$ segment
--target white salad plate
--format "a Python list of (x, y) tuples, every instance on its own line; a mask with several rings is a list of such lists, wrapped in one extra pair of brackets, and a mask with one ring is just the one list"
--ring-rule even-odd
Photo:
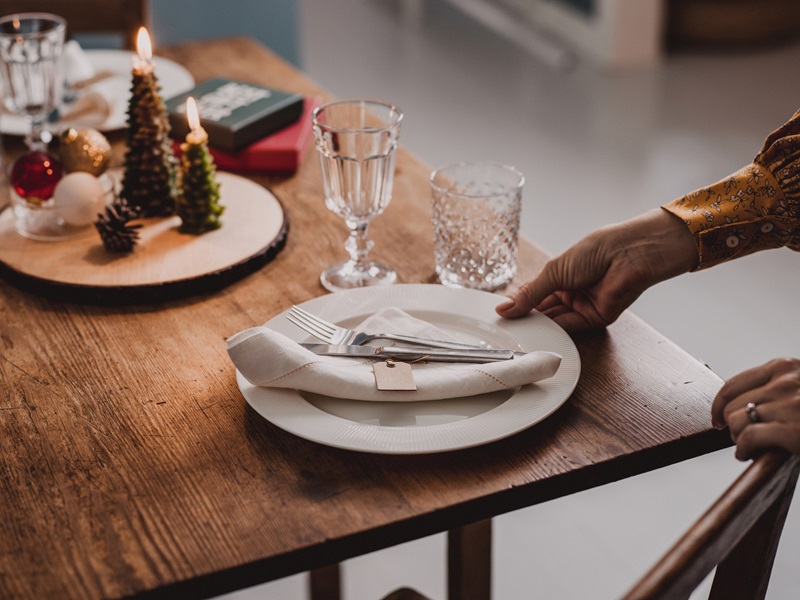
[[(508, 320), (497, 317), (494, 307), (504, 300), (503, 296), (481, 291), (423, 284), (403, 284), (384, 287), (369, 287), (322, 296), (300, 304), (304, 309), (341, 326), (353, 327), (380, 309), (391, 306), (400, 308), (412, 316), (429, 322), (462, 341), (524, 351), (550, 350), (563, 356), (560, 368), (552, 378), (516, 389), (475, 396), (432, 401), (374, 402), (340, 399), (287, 389), (252, 386), (237, 370), (237, 383), (247, 402), (260, 415), (276, 426), (302, 438), (333, 447), (357, 451), (386, 454), (426, 454), (474, 447), (510, 436), (542, 421), (566, 402), (577, 384), (580, 373), (580, 359), (576, 346), (563, 329), (546, 316), (535, 312), (520, 319)], [(299, 342), (315, 341), (285, 318), (288, 311), (269, 319), (266, 326)]]

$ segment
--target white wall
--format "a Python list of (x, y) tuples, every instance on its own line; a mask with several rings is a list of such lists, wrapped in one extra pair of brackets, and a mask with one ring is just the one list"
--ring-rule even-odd
[(594, 15), (587, 15), (555, 0), (447, 0), (501, 34), (537, 55), (545, 62), (557, 67), (567, 64), (558, 49), (605, 70), (616, 71), (651, 67), (660, 63), (663, 56), (663, 35), (665, 15), (665, 0), (597, 0)]

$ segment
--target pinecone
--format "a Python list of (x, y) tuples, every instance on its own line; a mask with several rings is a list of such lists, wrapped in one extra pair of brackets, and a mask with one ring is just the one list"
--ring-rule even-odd
[(120, 198), (106, 208), (105, 212), (99, 215), (95, 225), (101, 237), (104, 247), (111, 252), (131, 252), (138, 241), (141, 224), (128, 225), (129, 221), (140, 217), (142, 213), (141, 208), (131, 206), (124, 198)]

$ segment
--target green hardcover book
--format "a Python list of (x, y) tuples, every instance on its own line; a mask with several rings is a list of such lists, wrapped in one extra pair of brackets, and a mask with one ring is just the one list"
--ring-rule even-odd
[(235, 152), (297, 121), (303, 111), (304, 99), (302, 95), (290, 93), (253, 84), (221, 78), (216, 78), (204, 82), (185, 93), (166, 100), (173, 137), (181, 141), (189, 131), (186, 113), (186, 99), (191, 95), (197, 102), (201, 123), (209, 137), (209, 145), (228, 152)]

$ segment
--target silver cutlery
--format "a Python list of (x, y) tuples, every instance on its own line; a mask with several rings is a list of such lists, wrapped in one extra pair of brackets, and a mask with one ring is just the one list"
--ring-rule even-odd
[(434, 348), (384, 347), (344, 345), (313, 344), (299, 344), (317, 355), (396, 359), (400, 361), (413, 361), (418, 360), (444, 362), (475, 363), (483, 363), (510, 360), (523, 355), (509, 350), (491, 349), (448, 349)]
[(288, 320), (308, 333), (328, 344), (335, 345), (361, 345), (376, 339), (383, 339), (438, 348), (461, 349), (485, 349), (485, 346), (440, 340), (432, 340), (398, 334), (384, 333), (368, 333), (335, 325), (308, 312), (297, 306), (292, 306), (287, 316)]

